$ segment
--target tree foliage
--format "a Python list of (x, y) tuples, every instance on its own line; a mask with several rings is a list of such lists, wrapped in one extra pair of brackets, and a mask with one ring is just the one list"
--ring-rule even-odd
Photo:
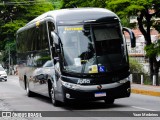
[(67, 8), (82, 7), (97, 7), (104, 8), (106, 4), (105, 5), (106, 0), (84, 0), (86, 1), (82, 0), (63, 0), (62, 4), (63, 2), (62, 8)]
[(47, 0), (52, 3), (54, 8), (57, 9), (63, 8), (62, 7), (63, 0)]
[[(160, 33), (160, 22), (155, 20), (156, 17), (160, 16), (160, 1), (154, 0), (117, 0), (109, 0), (105, 3), (107, 3), (107, 7), (109, 8), (118, 14), (120, 17), (128, 19), (132, 15), (137, 15), (138, 26), (145, 39), (146, 45), (145, 51), (146, 49), (147, 53), (148, 57), (149, 55), (150, 73), (151, 79), (154, 73), (155, 74), (157, 79), (157, 85), (159, 84), (158, 81), (158, 76), (160, 61), (157, 61), (156, 56), (158, 54), (159, 50), (157, 46), (159, 46), (159, 44), (153, 44), (151, 40), (151, 36), (150, 31), (151, 27), (155, 27)], [(154, 50), (155, 49), (157, 50)]]
[(12, 56), (10, 57), (14, 58), (15, 54), (12, 54), (16, 52), (15, 42), (15, 38), (16, 32), (19, 28), (23, 26), (28, 22), (46, 11), (53, 10), (54, 8), (51, 2), (49, 2), (46, 0), (4, 0), (6, 1), (0, 0), (0, 26), (1, 24), (0, 31), (0, 49), (3, 54), (4, 52), (3, 58), (4, 63), (8, 58), (7, 54), (8, 56), (9, 47), (7, 47), (5, 46), (9, 46), (14, 49), (10, 49), (11, 53)]
[(143, 73), (144, 72), (143, 67), (140, 63), (137, 63), (139, 62), (134, 59), (130, 57), (129, 59), (130, 67), (130, 72), (132, 73), (136, 73), (134, 72), (139, 73)]

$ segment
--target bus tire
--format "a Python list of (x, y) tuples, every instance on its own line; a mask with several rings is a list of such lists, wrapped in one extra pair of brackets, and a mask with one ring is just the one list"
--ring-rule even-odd
[(31, 91), (30, 91), (29, 87), (29, 83), (27, 82), (26, 88), (27, 96), (29, 97), (33, 97), (34, 95), (35, 94)]
[(56, 101), (54, 89), (52, 86), (50, 89), (50, 93), (51, 101), (54, 106), (60, 106), (61, 104), (61, 102), (57, 100)]
[(114, 104), (115, 99), (106, 99), (104, 100), (106, 105), (110, 105)]

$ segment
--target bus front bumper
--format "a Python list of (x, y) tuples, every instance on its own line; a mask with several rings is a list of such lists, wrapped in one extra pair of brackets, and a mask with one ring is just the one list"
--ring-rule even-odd
[(128, 97), (130, 96), (130, 81), (126, 81), (125, 83), (117, 83), (119, 82), (109, 84), (95, 85), (86, 86), (78, 85), (71, 88), (69, 87), (71, 86), (67, 86), (63, 84), (62, 83), (62, 88), (65, 99), (66, 100), (103, 100), (108, 98), (110, 99), (114, 99)]

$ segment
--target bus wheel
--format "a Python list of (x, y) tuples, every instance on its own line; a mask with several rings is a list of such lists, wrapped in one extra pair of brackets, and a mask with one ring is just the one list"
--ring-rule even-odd
[(106, 105), (110, 105), (114, 104), (114, 101), (116, 100), (112, 99), (106, 99), (104, 100)]
[(50, 93), (51, 100), (53, 105), (56, 106), (60, 106), (60, 101), (56, 100), (55, 95), (54, 88), (51, 88)]
[(27, 83), (26, 88), (27, 96), (29, 97), (33, 97), (34, 95), (34, 93), (33, 92), (29, 90), (29, 83)]

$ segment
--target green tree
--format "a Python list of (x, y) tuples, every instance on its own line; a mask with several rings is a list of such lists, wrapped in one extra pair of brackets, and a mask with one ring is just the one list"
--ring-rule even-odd
[(105, 5), (106, 0), (84, 0), (86, 1), (82, 0), (62, 0), (63, 6), (62, 4), (62, 8), (66, 8), (81, 7), (97, 7), (104, 8), (106, 4)]
[[(6, 55), (3, 55), (3, 61), (7, 60), (7, 52), (8, 51), (6, 46), (11, 45), (15, 45), (16, 33), (17, 30), (31, 20), (43, 13), (50, 10), (53, 10), (54, 8), (51, 2), (50, 2), (46, 0), (4, 0), (6, 1), (0, 0), (0, 26), (1, 24), (0, 31), (0, 50), (3, 51)], [(16, 51), (16, 47), (11, 47), (15, 49), (11, 49), (11, 53)]]
[(54, 8), (57, 9), (58, 9), (62, 8), (63, 0), (47, 0), (52, 3)]
[[(128, 18), (132, 15), (137, 15), (138, 26), (145, 39), (146, 45), (147, 46), (151, 45), (152, 44), (150, 32), (150, 29), (153, 25), (155, 28), (159, 28), (160, 23), (156, 22), (152, 18), (156, 17), (160, 15), (160, 1), (154, 0), (119, 0), (108, 0), (106, 3), (106, 8), (108, 8), (115, 12), (122, 18), (130, 19)], [(158, 61), (156, 60), (156, 56), (155, 54), (151, 56), (149, 56), (150, 72), (151, 80), (154, 73), (157, 77), (157, 86), (159, 83), (158, 84), (158, 79), (159, 65), (160, 61)], [(150, 13), (150, 10), (154, 10), (154, 12), (152, 13)], [(156, 29), (159, 30), (160, 30), (160, 29)]]

